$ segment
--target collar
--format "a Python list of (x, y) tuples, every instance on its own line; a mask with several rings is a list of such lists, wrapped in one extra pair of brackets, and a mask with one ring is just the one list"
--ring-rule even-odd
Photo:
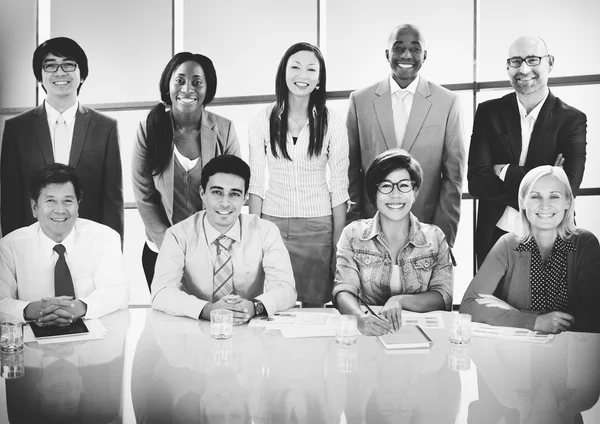
[(390, 74), (389, 78), (390, 84), (390, 89), (392, 96), (394, 95), (396, 91), (400, 91), (402, 90), (410, 92), (413, 95), (415, 95), (420, 79), (420, 75), (416, 75), (418, 76), (404, 89), (400, 88), (400, 87)]
[[(39, 242), (43, 252), (50, 259), (55, 252), (53, 247), (58, 243), (48, 237), (43, 231), (41, 227), (38, 222), (38, 232)], [(74, 245), (76, 229), (76, 223), (73, 228), (67, 237), (60, 243), (65, 247), (67, 255), (71, 253)]]
[(534, 122), (538, 117), (540, 112), (543, 105), (546, 101), (550, 92), (549, 89), (546, 95), (536, 106), (528, 115), (525, 108), (521, 103), (518, 98), (518, 96), (516, 96), (519, 113), (521, 119), (529, 119), (533, 118)]
[[(209, 246), (223, 233), (213, 227), (206, 216), (206, 213), (204, 213), (203, 220), (204, 228), (207, 242)], [(233, 225), (224, 235), (237, 242), (241, 242), (241, 233), (240, 218), (238, 217)]]
[[(569, 240), (564, 240), (559, 236), (558, 235), (551, 250), (556, 251), (563, 253), (578, 251), (577, 250), (573, 243)], [(540, 251), (533, 237), (531, 237), (527, 242), (519, 243), (514, 250), (519, 252), (528, 251)]]
[[(409, 232), (407, 240), (407, 244), (409, 243), (416, 247), (422, 247), (428, 244), (427, 238), (421, 228), (421, 224), (417, 218), (409, 211), (409, 219), (410, 221)], [(373, 239), (382, 233), (379, 217), (379, 212), (378, 211), (370, 221), (371, 221), (366, 227), (361, 238), (364, 241)]]
[[(79, 106), (79, 102), (77, 100), (74, 104), (62, 113), (63, 116), (67, 125), (71, 125), (75, 118), (75, 116)], [(62, 114), (54, 108), (46, 101), (44, 101), (45, 110), (49, 121), (53, 123), (56, 123), (58, 116)]]

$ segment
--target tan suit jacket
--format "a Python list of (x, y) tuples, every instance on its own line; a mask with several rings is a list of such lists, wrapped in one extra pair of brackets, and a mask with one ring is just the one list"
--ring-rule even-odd
[[(464, 133), (461, 119), (459, 102), (456, 94), (440, 86), (420, 77), (409, 118), (404, 138), (401, 147), (417, 159), (423, 169), (423, 182), (416, 200), (411, 210), (420, 221), (436, 225), (442, 229), (450, 246), (454, 245), (459, 220), (463, 178), (465, 171), (465, 160)], [(367, 197), (364, 185), (364, 176), (369, 166), (375, 157), (388, 149), (398, 147), (395, 136), (389, 78), (368, 87), (351, 93), (347, 122), (350, 157), (349, 178), (350, 182), (349, 193), (352, 204), (348, 216), (348, 222), (356, 219), (373, 217), (376, 210)]]

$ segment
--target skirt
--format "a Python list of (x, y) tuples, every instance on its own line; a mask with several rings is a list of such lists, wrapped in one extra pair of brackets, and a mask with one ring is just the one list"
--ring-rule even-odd
[(333, 244), (333, 223), (332, 216), (328, 216), (312, 218), (280, 218), (262, 214), (262, 218), (275, 223), (280, 230), (282, 238), (290, 256), (299, 301), (310, 303), (324, 304), (332, 300), (333, 278), (331, 270), (331, 264)]

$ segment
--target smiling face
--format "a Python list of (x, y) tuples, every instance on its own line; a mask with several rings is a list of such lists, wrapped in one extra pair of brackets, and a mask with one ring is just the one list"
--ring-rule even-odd
[(547, 89), (548, 80), (549, 74), (554, 66), (550, 64), (550, 57), (543, 57), (549, 54), (544, 42), (539, 37), (521, 37), (512, 44), (509, 50), (509, 58), (516, 57), (525, 58), (529, 56), (537, 56), (542, 57), (541, 62), (538, 66), (530, 67), (523, 61), (522, 65), (518, 68), (514, 68), (507, 66), (507, 71), (509, 78), (511, 84), (516, 91), (524, 95), (532, 94)]
[(401, 88), (406, 88), (411, 82), (415, 80), (427, 56), (427, 52), (424, 48), (424, 42), (420, 34), (416, 29), (409, 26), (405, 26), (397, 29), (390, 37), (388, 43), (388, 49), (384, 52), (392, 70), (392, 76)]
[(72, 182), (67, 182), (62, 184), (54, 183), (49, 184), (41, 190), (37, 201), (31, 200), (31, 204), (33, 215), (37, 219), (44, 234), (57, 243), (61, 243), (70, 233), (75, 223), (78, 216), (78, 202)]
[[(82, 82), (80, 75), (80, 70), (78, 66), (73, 72), (64, 72), (60, 66), (55, 72), (48, 72), (44, 71), (42, 66), (42, 83), (47, 92), (47, 100), (52, 104), (59, 102), (68, 102), (70, 101), (74, 104), (77, 99), (77, 90)], [(48, 54), (41, 65), (50, 64), (77, 63), (71, 59), (57, 56), (52, 54)]]
[(207, 90), (205, 73), (201, 65), (193, 61), (186, 61), (179, 66), (172, 74), (169, 83), (169, 90), (171, 102), (174, 111), (185, 113), (190, 113), (196, 111), (203, 106)]
[(286, 84), (291, 94), (298, 96), (309, 96), (313, 91), (319, 82), (320, 72), (320, 66), (318, 58), (313, 52), (304, 50), (291, 55), (286, 66)]
[(205, 191), (201, 189), (200, 194), (202, 200), (206, 208), (206, 216), (210, 224), (216, 229), (222, 233), (226, 233), (234, 224), (240, 213), (245, 201), (245, 183), (243, 178), (237, 175), (222, 173), (216, 173), (209, 178), (206, 187)]
[[(397, 221), (401, 221), (408, 218), (409, 212), (416, 198), (417, 192), (413, 189), (407, 193), (401, 192), (397, 187), (393, 187), (392, 193), (387, 194), (383, 194), (377, 190), (376, 193), (376, 206), (380, 214), (380, 220)], [(405, 169), (397, 169), (386, 176), (382, 182), (390, 182), (394, 184), (404, 180), (411, 180), (409, 172)]]
[(536, 232), (545, 231), (557, 231), (557, 228), (562, 221), (570, 204), (564, 191), (563, 185), (557, 178), (552, 175), (545, 175), (538, 179), (525, 199), (524, 204), (525, 211), (527, 218), (530, 223), (532, 232), (536, 238)]

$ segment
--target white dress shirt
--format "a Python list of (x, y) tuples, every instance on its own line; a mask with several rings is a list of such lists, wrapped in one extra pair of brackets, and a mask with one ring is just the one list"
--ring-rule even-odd
[[(70, 234), (62, 242), (66, 249), (65, 258), (73, 279), (76, 298), (84, 302), (87, 306), (86, 318), (97, 318), (119, 309), (126, 308), (129, 300), (129, 283), (123, 275), (120, 235), (105, 225), (79, 218)], [(21, 228), (12, 232), (0, 240), (0, 310), (7, 312), (22, 321), (25, 307), (32, 301), (38, 301), (45, 297), (54, 297), (54, 267), (59, 255), (52, 249), (57, 243), (46, 237), (37, 222), (27, 227)]]
[(349, 150), (346, 127), (340, 119), (328, 108), (328, 127), (324, 137), (321, 155), (309, 157), (308, 151), (310, 132), (308, 122), (301, 128), (296, 144), (292, 143), (291, 133), (287, 133), (287, 151), (292, 160), (285, 159), (279, 151), (276, 159), (271, 152), (269, 119), (273, 104), (260, 111), (249, 124), (249, 158), (251, 173), (249, 192), (263, 199), (262, 213), (280, 218), (312, 218), (332, 215), (332, 208), (349, 200), (348, 185)]
[[(153, 308), (173, 315), (186, 316), (197, 319), (206, 304), (212, 302), (214, 259), (216, 255), (216, 248), (213, 242), (217, 232), (204, 218), (207, 212), (201, 211), (169, 228), (166, 233), (157, 259), (154, 277), (151, 287)], [(240, 214), (238, 227), (232, 227), (226, 234), (234, 240), (230, 249), (233, 268), (233, 279), (234, 293), (248, 300), (256, 298), (262, 302), (269, 316), (277, 312), (294, 306), (297, 297), (294, 278), (288, 251), (285, 247), (278, 228), (274, 224), (255, 215)]]
[[(548, 96), (549, 91), (545, 96), (532, 111), (528, 115), (525, 108), (517, 98), (517, 103), (520, 117), (521, 133), (522, 146), (519, 161), (519, 166), (524, 166), (526, 161), (527, 156), (532, 133), (537, 119), (542, 107)], [(519, 211), (507, 206), (503, 214), (495, 226), (507, 232), (519, 232), (520, 226)], [(504, 182), (509, 165), (505, 165), (500, 173), (499, 178)]]
[[(69, 163), (69, 157), (57, 157), (56, 153), (57, 151), (55, 136), (58, 118), (61, 113), (54, 109), (46, 100), (44, 103), (52, 142), (55, 162), (67, 164)], [(67, 127), (69, 136), (67, 141), (68, 145), (68, 149), (64, 149), (65, 152), (70, 152), (72, 143), (76, 113), (80, 104), (77, 100), (74, 105), (70, 107), (62, 113), (62, 115), (65, 120)]]

